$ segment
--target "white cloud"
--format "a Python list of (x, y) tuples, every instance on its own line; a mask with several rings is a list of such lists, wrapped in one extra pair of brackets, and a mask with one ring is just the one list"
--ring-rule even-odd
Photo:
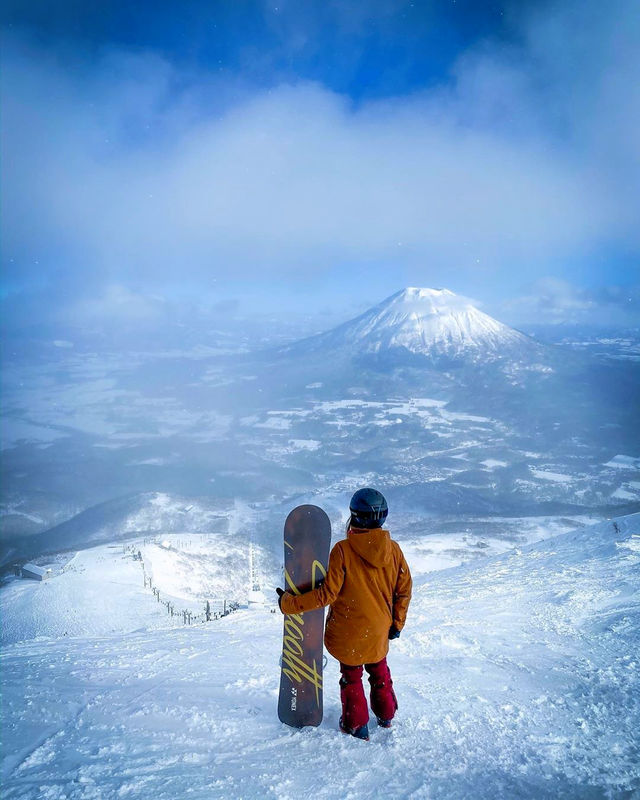
[(520, 324), (577, 324), (597, 326), (629, 327), (637, 326), (640, 319), (640, 286), (624, 287), (615, 286), (590, 289), (576, 286), (564, 280), (552, 277), (545, 277), (533, 283), (526, 294), (503, 303), (493, 311), (502, 319)]
[(72, 318), (86, 322), (101, 322), (109, 320), (118, 324), (132, 324), (159, 323), (167, 313), (166, 303), (163, 298), (145, 293), (131, 291), (128, 287), (112, 284), (105, 287), (104, 292), (89, 300), (85, 299), (70, 311)]
[[(621, 1), (606, 9), (599, 3), (562, 4), (525, 22), (523, 48), (485, 45), (460, 59), (452, 84), (411, 96), (369, 103), (354, 109), (345, 98), (315, 84), (281, 85), (259, 93), (241, 92), (231, 105), (225, 87), (209, 75), (185, 75), (155, 54), (106, 53), (95, 67), (60, 61), (14, 39), (5, 49), (4, 101), (6, 168), (3, 184), (4, 246), (9, 277), (28, 279), (47, 265), (72, 284), (125, 284), (132, 276), (145, 282), (262, 277), (288, 280), (330, 268), (337, 264), (454, 265), (461, 275), (482, 269), (497, 279), (520, 268), (524, 279), (533, 279), (540, 265), (574, 259), (613, 241), (629, 248), (638, 246), (637, 210), (640, 206), (638, 64), (635, 4)], [(11, 257), (19, 274), (11, 276)]]

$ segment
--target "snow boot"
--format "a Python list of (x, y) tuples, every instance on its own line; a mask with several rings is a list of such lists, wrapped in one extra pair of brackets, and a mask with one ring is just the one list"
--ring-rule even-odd
[(353, 729), (347, 728), (343, 726), (342, 716), (339, 721), (339, 727), (341, 732), (355, 737), (356, 738), (367, 741), (369, 740), (369, 736), (368, 725), (366, 724)]
[(392, 720), (390, 719), (386, 720), (380, 719), (382, 718), (377, 717), (377, 722), (380, 727), (385, 728), (387, 729), (392, 727)]

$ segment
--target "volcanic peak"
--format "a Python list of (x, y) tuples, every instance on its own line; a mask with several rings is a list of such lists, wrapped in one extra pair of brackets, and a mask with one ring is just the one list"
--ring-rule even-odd
[(357, 355), (391, 356), (405, 354), (436, 360), (490, 361), (507, 357), (511, 359), (536, 359), (541, 348), (535, 341), (475, 308), (469, 300), (445, 288), (430, 288), (408, 287), (397, 292), (358, 317), (343, 324), (336, 328), (289, 347), (288, 351), (313, 352), (341, 350)]
[(414, 354), (460, 356), (470, 352), (497, 355), (516, 346), (526, 344), (532, 340), (478, 310), (466, 298), (459, 296), (447, 289), (437, 289), (409, 287), (395, 294), (354, 320), (337, 329), (345, 339), (362, 350), (374, 353), (401, 348)]

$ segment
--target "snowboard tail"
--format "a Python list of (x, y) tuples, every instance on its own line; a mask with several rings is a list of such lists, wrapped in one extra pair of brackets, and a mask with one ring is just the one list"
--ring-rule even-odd
[[(278, 716), (281, 721), (293, 727), (316, 726), (322, 721), (323, 707), (322, 687), (324, 608), (299, 614), (285, 615), (284, 626)], [(285, 577), (286, 589), (293, 594), (300, 594), (318, 587), (326, 575), (331, 533), (330, 521), (325, 512), (317, 506), (305, 505), (296, 508), (289, 514), (285, 523), (284, 536)]]

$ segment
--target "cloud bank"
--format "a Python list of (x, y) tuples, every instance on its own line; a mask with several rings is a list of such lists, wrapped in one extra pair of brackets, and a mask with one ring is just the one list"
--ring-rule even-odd
[[(179, 280), (201, 286), (214, 280), (294, 282), (340, 269), (382, 273), (394, 268), (413, 281), (445, 283), (452, 272), (476, 294), (481, 280), (513, 286), (544, 276), (608, 283), (617, 252), (637, 253), (640, 245), (640, 97), (640, 25), (636, 2), (616, 0), (605, 7), (596, 2), (558, 4), (520, 20), (518, 44), (488, 43), (462, 55), (447, 83), (411, 95), (357, 104), (317, 83), (293, 82), (255, 90), (241, 78), (182, 70), (154, 53), (104, 49), (96, 63), (44, 50), (22, 35), (5, 36), (2, 94), (3, 113), (2, 248), (4, 279), (7, 288), (51, 287), (70, 297), (106, 285), (161, 285)], [(592, 275), (594, 254), (598, 256), (600, 274)]]
[(578, 287), (562, 279), (548, 277), (536, 281), (528, 287), (525, 294), (497, 305), (493, 313), (501, 319), (517, 325), (576, 325), (595, 328), (612, 328), (625, 329), (637, 327), (640, 321), (640, 286), (602, 286), (595, 288)]

